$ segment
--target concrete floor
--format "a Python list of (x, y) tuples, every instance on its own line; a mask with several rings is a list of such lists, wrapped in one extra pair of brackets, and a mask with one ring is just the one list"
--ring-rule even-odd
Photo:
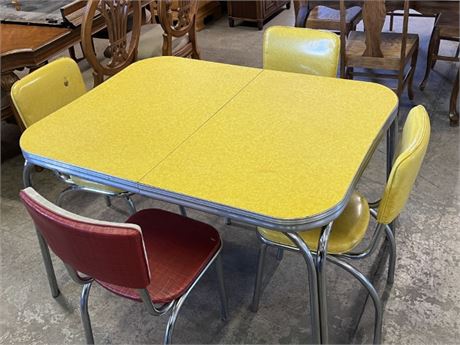
[[(357, 265), (364, 273), (373, 275), (385, 302), (383, 343), (412, 344), (436, 344), (459, 343), (460, 285), (459, 260), (459, 143), (458, 128), (451, 128), (447, 117), (449, 96), (456, 70), (455, 65), (439, 61), (424, 93), (417, 90), (414, 102), (410, 102), (405, 95), (401, 100), (401, 124), (410, 106), (423, 103), (431, 115), (432, 127), (431, 142), (421, 172), (406, 208), (399, 219), (396, 237), (398, 252), (396, 279), (393, 286), (385, 286), (386, 266), (378, 254)], [(264, 291), (258, 313), (249, 310), (256, 267), (258, 243), (252, 227), (241, 225), (226, 226), (223, 219), (190, 210), (190, 216), (210, 223), (220, 231), (224, 240), (223, 261), (231, 315), (227, 322), (220, 321), (216, 279), (212, 270), (206, 274), (184, 304), (176, 326), (173, 342), (178, 343), (311, 343), (306, 271), (302, 258), (294, 253), (287, 253), (280, 263), (276, 262), (274, 250), (269, 252)], [(23, 160), (19, 154), (1, 164), (1, 284), (0, 297), (1, 323), (0, 342), (7, 344), (84, 343), (78, 308), (80, 288), (71, 280), (60, 261), (55, 258), (54, 262), (62, 294), (55, 301), (50, 295), (35, 234), (31, 222), (18, 198)], [(113, 295), (95, 285), (90, 298), (90, 311), (96, 343), (161, 343), (167, 317), (151, 317), (142, 305)], [(368, 343), (372, 341), (373, 308), (361, 286), (345, 273), (328, 265), (328, 292), (330, 335), (330, 343)], [(198, 33), (198, 39), (203, 59), (242, 65), (261, 67), (262, 32), (247, 26), (228, 27), (225, 17)], [(67, 194), (64, 205), (67, 210), (99, 219), (122, 221), (128, 216), (124, 203), (116, 201), (111, 209), (106, 207), (103, 198), (81, 193)], [(358, 186), (372, 200), (381, 194), (385, 176), (384, 171), (385, 149), (381, 144)], [(432, 24), (431, 19), (411, 19), (411, 30), (421, 35), (421, 48), (414, 85), (418, 85), (424, 72), (427, 44)], [(54, 201), (63, 187), (48, 171), (34, 174), (34, 184), (39, 192)], [(134, 196), (138, 209), (155, 206), (177, 211), (176, 206)], [(266, 25), (293, 25), (293, 10), (283, 12)], [(455, 45), (443, 45), (442, 49), (453, 54)]]

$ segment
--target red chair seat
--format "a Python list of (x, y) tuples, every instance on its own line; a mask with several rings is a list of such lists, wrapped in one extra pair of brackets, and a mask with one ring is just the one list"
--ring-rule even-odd
[[(167, 211), (156, 209), (146, 209), (139, 212), (129, 218), (126, 222), (136, 224), (141, 227), (151, 275), (151, 283), (147, 288), (154, 303), (166, 303), (178, 298), (184, 294), (219, 249), (221, 245), (220, 237), (217, 231), (211, 226)], [(135, 300), (141, 301), (136, 290), (111, 284), (98, 280), (98, 283), (110, 291), (121, 296)]]

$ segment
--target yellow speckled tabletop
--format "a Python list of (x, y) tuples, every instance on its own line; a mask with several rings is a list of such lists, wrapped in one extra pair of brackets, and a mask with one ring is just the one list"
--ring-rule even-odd
[(393, 119), (398, 103), (397, 97), (390, 89), (376, 84), (257, 69), (184, 59), (162, 57), (137, 62), (86, 95), (27, 129), (21, 139), (21, 147), (26, 158), (39, 165), (41, 160), (59, 163), (59, 167), (73, 166), (136, 183), (143, 194), (242, 219), (250, 218), (252, 223), (273, 227), (276, 222), (291, 221), (293, 226), (301, 219), (303, 224), (344, 204), (373, 151)]

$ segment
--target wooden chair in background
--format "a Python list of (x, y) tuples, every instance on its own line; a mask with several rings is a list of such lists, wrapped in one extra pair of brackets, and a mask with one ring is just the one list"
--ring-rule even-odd
[[(106, 0), (89, 0), (86, 6), (82, 24), (82, 46), (85, 57), (93, 69), (94, 87), (103, 82), (105, 76), (110, 77), (117, 73), (136, 60), (140, 33), (142, 21), (141, 6), (141, 2), (134, 0), (120, 0), (116, 1)], [(109, 45), (108, 50), (110, 58), (106, 60), (99, 60), (94, 48), (92, 33), (92, 28), (94, 17), (100, 14), (104, 18), (107, 28)], [(128, 26), (128, 17), (132, 15), (132, 25), (130, 29)]]
[[(329, 1), (328, 6), (324, 6), (324, 1), (315, 1), (304, 0), (300, 1), (294, 1), (296, 10), (296, 27), (303, 27), (315, 29), (330, 30), (339, 33), (341, 29), (339, 5), (339, 1)], [(350, 6), (346, 11), (345, 19), (346, 23), (346, 34), (353, 30), (356, 30), (356, 27), (362, 18), (362, 10), (360, 6)]]
[[(346, 0), (340, 0), (341, 32), (341, 53), (342, 57), (341, 76), (345, 78), (353, 78), (357, 76), (362, 76), (381, 79), (390, 79), (397, 80), (396, 94), (400, 97), (407, 84), (409, 99), (413, 99), (412, 83), (417, 60), (419, 41), (418, 34), (408, 34), (409, 0), (404, 0), (404, 8), (402, 33), (382, 32), (386, 14), (385, 0), (365, 1), (363, 7), (364, 32), (352, 31), (346, 36)], [(357, 67), (363, 71), (354, 71)], [(368, 73), (367, 68), (374, 71)]]
[[(341, 29), (340, 14), (340, 2), (332, 0), (327, 3), (328, 6), (324, 6), (324, 1), (318, 1), (302, 0), (300, 1), (294, 1), (294, 5), (296, 16), (296, 22), (295, 26), (298, 27), (324, 30), (328, 30), (340, 34)], [(362, 10), (360, 6), (349, 6), (345, 12), (345, 35), (348, 36), (349, 32), (356, 29), (357, 24), (362, 20)], [(343, 65), (342, 56), (340, 54), (341, 65)]]
[[(459, 19), (456, 13), (443, 13), (436, 18), (434, 28), (432, 33), (428, 50), (426, 72), (423, 80), (420, 85), (422, 92), (425, 88), (431, 71), (438, 60), (444, 61), (459, 62), (460, 60), (459, 55), (460, 45), (458, 46), (454, 56), (448, 56), (440, 55), (439, 51), (441, 40), (460, 42), (460, 36)], [(458, 126), (459, 122), (459, 114), (457, 110), (457, 102), (459, 91), (459, 73), (458, 70), (451, 94), (449, 116), (451, 126)]]
[(159, 24), (144, 25), (141, 30), (141, 34), (138, 55), (138, 59), (149, 58), (155, 56), (169, 56), (190, 57), (196, 59), (200, 58), (197, 47), (195, 26), (198, 4), (198, 0), (180, 0), (176, 1), (168, 0), (163, 0), (159, 1), (153, 1), (150, 6), (152, 17), (157, 18)]
[[(329, 1), (325, 7), (324, 5), (324, 1), (319, 1), (301, 0), (303, 1), (297, 1), (296, 7), (299, 9), (296, 12), (296, 26), (298, 27), (314, 29), (329, 30), (339, 33), (341, 28), (340, 25), (340, 20), (339, 1)], [(349, 6), (345, 12), (346, 32), (347, 36), (349, 32), (356, 29), (356, 25), (361, 21), (362, 17), (361, 6)]]

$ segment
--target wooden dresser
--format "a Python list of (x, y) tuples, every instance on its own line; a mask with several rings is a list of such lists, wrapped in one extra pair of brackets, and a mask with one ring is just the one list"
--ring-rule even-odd
[(198, 3), (198, 8), (196, 20), (196, 30), (199, 31), (205, 28), (205, 22), (208, 18), (212, 18), (212, 20), (218, 20), (221, 16), (221, 7), (219, 1), (211, 0), (199, 0)]
[[(221, 5), (219, 1), (215, 0), (199, 0), (198, 5), (196, 19), (196, 31), (200, 31), (204, 29), (205, 25), (205, 21), (209, 19), (216, 20), (221, 17)], [(173, 1), (172, 8), (176, 10), (178, 6), (177, 2)], [(154, 3), (154, 8), (156, 8), (156, 5)], [(154, 10), (156, 15), (156, 9)]]
[(256, 22), (259, 30), (262, 30), (265, 20), (281, 10), (281, 9), (285, 4), (288, 10), (290, 7), (290, 0), (281, 0), (237, 1), (227, 0), (229, 26), (233, 28), (235, 20), (239, 20)]

